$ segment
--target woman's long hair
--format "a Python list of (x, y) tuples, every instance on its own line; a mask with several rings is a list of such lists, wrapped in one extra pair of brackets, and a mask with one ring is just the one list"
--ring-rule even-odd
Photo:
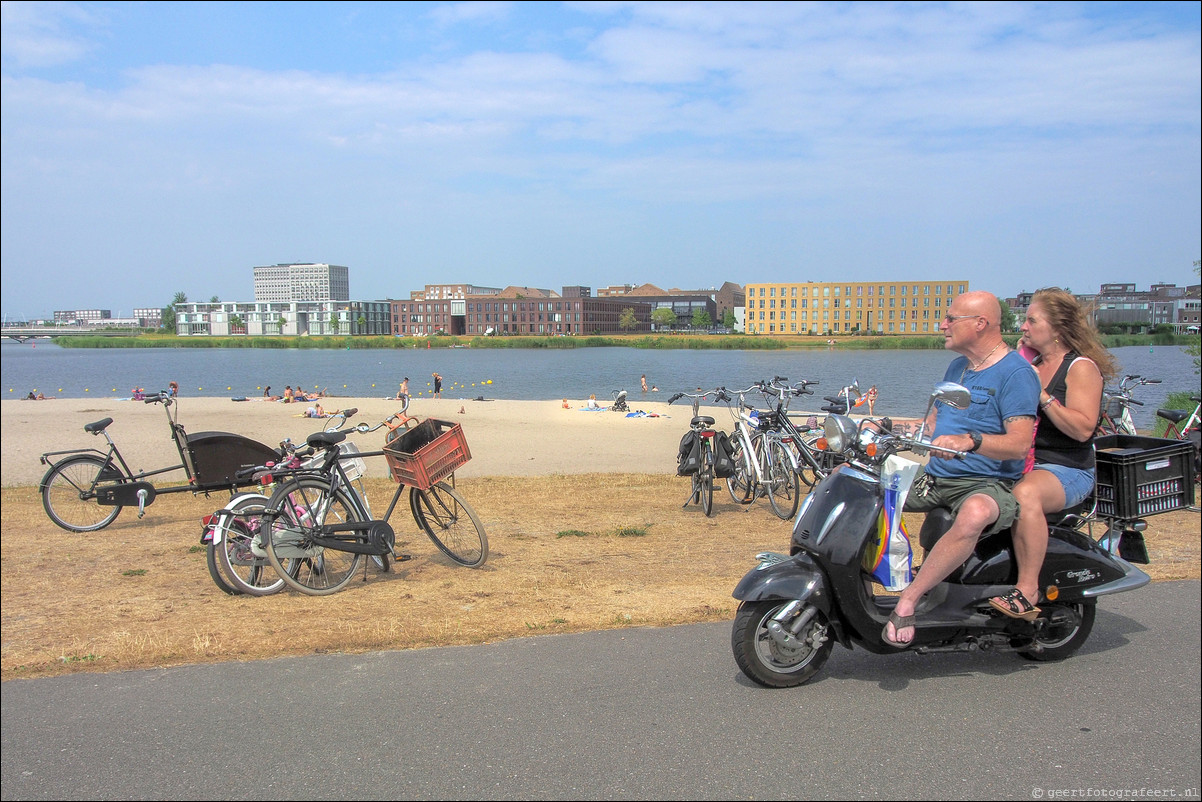
[(1031, 304), (1038, 303), (1063, 344), (1078, 355), (1091, 359), (1097, 366), (1106, 382), (1110, 381), (1119, 373), (1119, 365), (1111, 353), (1102, 343), (1096, 329), (1090, 320), (1090, 310), (1081, 304), (1077, 298), (1063, 289), (1052, 287), (1038, 290), (1033, 295)]

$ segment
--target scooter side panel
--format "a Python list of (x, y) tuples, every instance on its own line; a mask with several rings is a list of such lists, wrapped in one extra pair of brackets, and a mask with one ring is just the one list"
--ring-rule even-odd
[(757, 601), (771, 599), (803, 600), (816, 605), (825, 615), (830, 613), (830, 596), (826, 581), (821, 571), (804, 553), (786, 561), (762, 568), (758, 567), (748, 572), (740, 581), (731, 595), (741, 601)]
[[(1089, 538), (1073, 530), (1054, 528), (1049, 531), (1048, 549), (1040, 575), (1040, 586), (1057, 585), (1062, 594), (1077, 594), (1091, 587), (1113, 582), (1125, 576), (1127, 572), (1108, 553)], [(984, 585), (1013, 585), (1017, 579), (1017, 565), (1013, 556), (1012, 542), (1008, 536), (1002, 535), (982, 542), (972, 557), (949, 580), (963, 584)]]

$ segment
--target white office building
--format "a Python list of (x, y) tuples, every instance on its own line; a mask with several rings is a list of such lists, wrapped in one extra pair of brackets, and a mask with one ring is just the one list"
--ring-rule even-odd
[(350, 301), (348, 267), (321, 263), (289, 263), (254, 267), (254, 301), (265, 303), (284, 303), (320, 301)]

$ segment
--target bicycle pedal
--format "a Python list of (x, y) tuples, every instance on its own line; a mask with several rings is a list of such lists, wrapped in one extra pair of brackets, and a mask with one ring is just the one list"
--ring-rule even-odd
[(393, 558), (395, 562), (402, 562), (409, 561), (413, 559), (413, 555), (405, 553), (399, 554), (394, 553)]

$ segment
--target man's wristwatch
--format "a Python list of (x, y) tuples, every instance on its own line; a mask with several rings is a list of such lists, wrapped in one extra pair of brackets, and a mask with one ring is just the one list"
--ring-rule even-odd
[(982, 444), (982, 436), (981, 432), (971, 431), (967, 433), (972, 441), (972, 446), (969, 450), (969, 453), (974, 453), (978, 451)]

